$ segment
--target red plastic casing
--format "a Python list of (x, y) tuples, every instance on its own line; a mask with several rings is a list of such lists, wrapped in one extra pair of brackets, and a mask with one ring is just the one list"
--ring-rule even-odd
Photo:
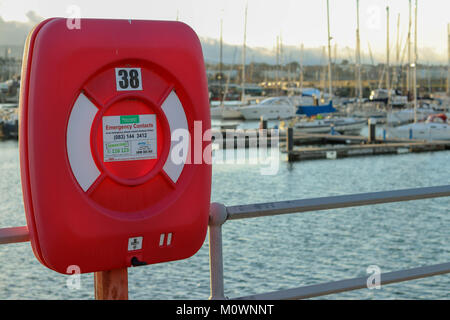
[[(203, 244), (207, 230), (211, 185), (211, 165), (204, 161), (194, 163), (192, 154), (202, 152), (210, 143), (201, 139), (210, 126), (207, 82), (201, 46), (195, 33), (188, 25), (178, 22), (123, 20), (81, 19), (79, 29), (69, 28), (65, 18), (51, 18), (34, 27), (27, 40), (22, 72), (19, 139), (22, 186), (27, 221), (33, 251), (40, 262), (49, 268), (61, 273), (69, 273), (68, 268), (75, 265), (83, 273), (130, 267), (132, 258), (151, 264), (188, 258), (197, 252)], [(154, 114), (156, 118), (156, 159), (105, 162), (102, 120), (106, 116), (141, 115)], [(99, 174), (91, 184), (82, 188), (73, 168), (75, 160), (69, 158), (68, 145), (74, 134), (72, 129), (69, 138), (68, 127), (74, 105), (82, 94), (98, 109), (89, 128), (90, 154), (82, 157), (91, 157)], [(170, 104), (163, 110), (162, 106), (171, 94), (175, 94), (182, 106), (190, 136), (186, 163), (177, 179), (169, 177), (164, 168), (170, 156), (173, 128), (165, 111), (171, 108)], [(115, 68), (139, 68), (142, 73), (142, 90), (117, 91)], [(139, 250), (129, 250), (129, 240), (136, 237), (143, 239)]]

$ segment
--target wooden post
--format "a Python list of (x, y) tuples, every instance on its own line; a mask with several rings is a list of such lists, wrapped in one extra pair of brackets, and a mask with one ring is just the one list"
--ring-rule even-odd
[(118, 269), (106, 271), (98, 272), (94, 272), (95, 294), (95, 300), (128, 300), (128, 277), (127, 268), (122, 269)]
[(265, 120), (264, 116), (261, 116), (260, 119), (259, 129), (267, 129), (267, 120)]
[(288, 127), (287, 129), (286, 140), (286, 144), (288, 161), (290, 162), (292, 159), (293, 158), (292, 154), (294, 143), (293, 127)]
[(376, 121), (372, 119), (369, 119), (368, 122), (368, 142), (371, 143), (375, 143), (376, 141)]

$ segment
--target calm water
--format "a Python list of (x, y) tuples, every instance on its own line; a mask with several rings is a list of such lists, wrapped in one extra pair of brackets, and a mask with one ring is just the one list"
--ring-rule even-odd
[[(224, 266), (226, 294), (229, 298), (366, 275), (366, 268), (376, 264), (384, 272), (446, 262), (450, 261), (450, 227), (449, 197), (390, 204), (233, 221), (224, 224)], [(301, 162), (290, 165), (281, 160), (278, 175), (262, 177), (259, 165), (241, 164), (213, 165), (212, 201), (232, 205), (417, 187), (449, 184), (450, 152), (429, 153)], [(93, 275), (81, 275), (81, 290), (71, 290), (66, 287), (67, 277), (46, 269), (35, 258), (28, 243), (0, 246), (0, 299), (94, 299)], [(208, 245), (206, 240), (201, 250), (192, 258), (182, 261), (130, 269), (129, 274), (130, 299), (207, 299), (209, 295), (209, 268)], [(20, 180), (17, 141), (0, 142), (0, 227), (22, 226), (26, 224), (23, 208)], [(399, 284), (385, 286), (378, 290), (366, 289), (325, 297), (331, 299), (450, 299), (450, 276), (446, 275)]]

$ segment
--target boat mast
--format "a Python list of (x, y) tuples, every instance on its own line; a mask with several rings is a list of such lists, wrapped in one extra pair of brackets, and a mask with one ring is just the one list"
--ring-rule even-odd
[(246, 54), (246, 39), (247, 33), (246, 35), (247, 29), (247, 15), (248, 3), (246, 3), (245, 11), (244, 28), (244, 38), (243, 45), (242, 64), (242, 82), (241, 86), (242, 88), (241, 101), (243, 105), (245, 101), (245, 74)]
[(330, 101), (332, 98), (332, 80), (331, 61), (331, 41), (332, 37), (330, 35), (330, 28), (329, 9), (329, 0), (327, 0), (327, 17), (328, 37), (328, 79), (329, 95)]
[(224, 107), (224, 103), (226, 99), (226, 97), (228, 93), (231, 76), (233, 69), (234, 69), (236, 57), (237, 47), (235, 47), (235, 50), (234, 50), (232, 62), (229, 68), (229, 71), (227, 77), (227, 81), (225, 87), (221, 104), (221, 107)]
[[(326, 83), (327, 81), (327, 67), (325, 64), (320, 75), (321, 86), (323, 90), (323, 95), (325, 94), (327, 85)], [(322, 58), (320, 59), (326, 59), (326, 48), (324, 45), (322, 48)], [(321, 97), (322, 99), (322, 94)]]
[(386, 48), (386, 86), (388, 93), (388, 98), (387, 105), (389, 109), (389, 107), (391, 103), (391, 96), (390, 77), (390, 55), (389, 36), (390, 31), (389, 28), (389, 6), (386, 7), (387, 20), (387, 24), (386, 29), (387, 27)]
[(358, 95), (358, 106), (361, 107), (362, 95), (361, 74), (361, 64), (360, 43), (359, 22), (359, 0), (356, 0), (357, 15), (357, 19), (356, 40), (356, 68), (357, 88), (358, 92), (357, 97)]
[(411, 62), (412, 64), (411, 57), (411, 33), (412, 21), (411, 4), (411, 0), (409, 0), (409, 23), (408, 27), (407, 44), (408, 59), (407, 74), (407, 81), (406, 79), (407, 85), (407, 89), (408, 101), (410, 100), (411, 84)]
[(276, 41), (276, 67), (275, 71), (276, 83), (276, 94), (279, 95), (279, 72), (280, 54), (280, 43), (279, 36), (277, 36)]
[(447, 26), (448, 36), (448, 58), (447, 75), (447, 95), (450, 96), (450, 22)]
[(303, 88), (303, 81), (304, 77), (303, 72), (303, 59), (304, 45), (302, 42), (301, 46), (300, 57), (300, 74), (299, 83), (300, 93), (302, 92)]
[(219, 73), (220, 93), (223, 94), (223, 18), (221, 18), (220, 23), (220, 41), (219, 60)]
[(283, 87), (283, 83), (285, 80), (284, 73), (285, 75), (284, 60), (284, 52), (283, 47), (282, 34), (280, 30), (279, 41), (279, 51), (280, 75), (280, 91), (282, 92)]
[(432, 67), (429, 61), (428, 60), (427, 67), (427, 77), (428, 89), (428, 93), (431, 97), (432, 93), (431, 78), (431, 73)]
[(394, 75), (393, 84), (395, 87), (399, 87), (399, 71), (400, 51), (400, 12), (397, 17), (397, 30), (396, 49), (396, 55), (394, 71)]
[(414, 24), (415, 22), (414, 31), (414, 70), (413, 74), (414, 104), (414, 123), (418, 122), (417, 121), (417, 61), (418, 57), (417, 44), (417, 5), (418, 1), (416, 0), (415, 1), (415, 19)]

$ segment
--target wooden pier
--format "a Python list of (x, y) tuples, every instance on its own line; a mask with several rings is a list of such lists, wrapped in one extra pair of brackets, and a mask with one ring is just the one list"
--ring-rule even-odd
[(433, 141), (398, 139), (382, 139), (369, 134), (369, 137), (361, 136), (336, 135), (326, 134), (315, 134), (301, 133), (287, 130), (279, 131), (275, 134), (271, 130), (263, 131), (255, 129), (249, 129), (247, 130), (235, 130), (229, 131), (225, 130), (215, 131), (213, 134), (215, 143), (219, 149), (238, 149), (242, 148), (279, 147), (281, 152), (287, 154), (286, 161), (297, 161), (323, 159), (335, 159), (360, 156), (367, 156), (424, 152), (428, 152), (450, 150), (450, 141)]
[[(257, 129), (238, 129), (236, 130), (219, 130), (213, 131), (213, 139), (220, 149), (239, 148), (247, 148), (258, 147), (261, 142), (265, 143), (267, 139), (267, 147), (270, 147), (272, 143), (279, 143), (280, 147), (283, 148), (287, 140), (287, 132), (284, 130), (279, 132), (275, 136), (271, 130), (261, 131)], [(356, 144), (367, 143), (369, 137), (359, 136), (321, 134), (312, 134), (295, 132), (293, 136), (293, 145), (297, 146), (306, 145), (346, 144)], [(403, 141), (390, 139), (392, 140), (388, 140), (392, 142)]]
[[(395, 139), (377, 139), (375, 132), (375, 125), (372, 125), (369, 120), (369, 133), (368, 137), (356, 136), (343, 136), (323, 135), (323, 140), (335, 143), (331, 145), (302, 147), (295, 149), (296, 138), (291, 128), (287, 130), (285, 147), (281, 150), (288, 154), (286, 158), (288, 162), (295, 161), (322, 159), (334, 159), (350, 157), (395, 154), (399, 154), (450, 150), (450, 141), (433, 141), (417, 140)], [(345, 146), (341, 144), (345, 142)]]
[(319, 147), (307, 147), (295, 148), (290, 151), (284, 151), (287, 155), (287, 161), (293, 161), (311, 160), (322, 159), (334, 159), (361, 156), (385, 155), (389, 154), (393, 155), (398, 154), (450, 150), (450, 141), (432, 141), (428, 142), (424, 141), (409, 141), (411, 142), (377, 143), (353, 145), (339, 145)]

